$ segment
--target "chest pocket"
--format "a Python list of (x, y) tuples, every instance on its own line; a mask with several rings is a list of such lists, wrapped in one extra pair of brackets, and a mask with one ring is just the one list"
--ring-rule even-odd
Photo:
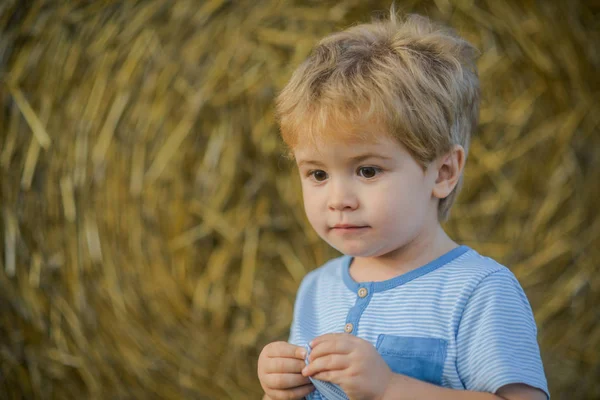
[(379, 353), (394, 373), (402, 374), (416, 379), (437, 385), (441, 385), (441, 381), (444, 364), (446, 357), (447, 343), (444, 339), (417, 337), (404, 337), (381, 334), (378, 338), (376, 346)]

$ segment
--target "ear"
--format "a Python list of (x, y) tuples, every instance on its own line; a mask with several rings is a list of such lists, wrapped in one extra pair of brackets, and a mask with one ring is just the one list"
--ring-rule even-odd
[(439, 158), (435, 163), (437, 171), (437, 175), (433, 190), (433, 196), (439, 199), (445, 198), (451, 193), (458, 183), (463, 171), (465, 163), (465, 151), (463, 147), (459, 145), (454, 145), (452, 149), (447, 153)]

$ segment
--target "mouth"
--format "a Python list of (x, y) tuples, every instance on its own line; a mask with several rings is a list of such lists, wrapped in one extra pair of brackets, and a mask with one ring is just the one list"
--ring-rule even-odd
[(351, 232), (363, 230), (369, 228), (369, 226), (363, 225), (340, 224), (337, 224), (332, 227), (330, 227), (330, 230), (334, 231), (343, 232)]

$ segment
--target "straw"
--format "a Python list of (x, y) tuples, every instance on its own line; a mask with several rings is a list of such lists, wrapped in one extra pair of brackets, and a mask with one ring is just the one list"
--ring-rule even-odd
[[(295, 292), (304, 275), (338, 254), (319, 239), (304, 215), (297, 172), (285, 158), (274, 120), (274, 97), (320, 37), (387, 11), (391, 2), (350, 0), (314, 2), (281, 1), (231, 2), (222, 0), (53, 2), (37, 1), (0, 3), (0, 308), (0, 390), (6, 398), (137, 398), (160, 399), (199, 398), (224, 399), (260, 398), (263, 393), (256, 376), (257, 357), (265, 343), (287, 339)], [(600, 220), (597, 216), (600, 175), (599, 27), (596, 8), (587, 1), (547, 2), (437, 0), (430, 2), (413, 0), (396, 3), (403, 12), (419, 12), (453, 26), (482, 51), (479, 67), (483, 93), (480, 126), (472, 141), (463, 190), (446, 226), (452, 237), (509, 266), (528, 293), (536, 318), (545, 368), (553, 398), (583, 399), (600, 398), (600, 325), (596, 309), (600, 299)]]

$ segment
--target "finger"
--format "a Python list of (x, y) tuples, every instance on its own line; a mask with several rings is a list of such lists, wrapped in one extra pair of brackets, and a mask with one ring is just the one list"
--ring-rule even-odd
[(346, 333), (328, 333), (330, 334), (325, 334), (317, 337), (313, 339), (310, 343), (310, 346), (313, 348), (320, 343), (330, 341), (334, 341), (354, 338), (354, 336)]
[(354, 347), (351, 340), (346, 337), (342, 336), (340, 337), (332, 337), (328, 339), (317, 342), (312, 348), (311, 352), (309, 356), (309, 363), (316, 359), (323, 356), (331, 354), (347, 354), (351, 352)]
[(302, 386), (286, 390), (273, 390), (269, 392), (269, 397), (275, 399), (285, 399), (294, 400), (301, 399), (309, 394), (315, 390), (315, 388), (312, 384), (308, 384)]
[(337, 371), (324, 371), (319, 373), (312, 376), (313, 379), (339, 384), (338, 380), (339, 376), (339, 372)]
[(304, 361), (307, 355), (307, 351), (304, 347), (296, 346), (295, 347), (295, 352), (294, 356), (298, 359)]
[(310, 380), (306, 377), (298, 373), (276, 373), (274, 374), (267, 374), (264, 378), (264, 382), (266, 386), (272, 389), (285, 390), (300, 386), (302, 386), (310, 383)]
[(291, 358), (271, 358), (265, 363), (264, 370), (265, 373), (299, 373), (305, 367), (305, 361)]
[(349, 360), (347, 356), (336, 354), (324, 356), (316, 359), (303, 368), (302, 375), (307, 376), (314, 376), (314, 375), (324, 371), (328, 371), (343, 370), (349, 367)]
[(266, 351), (266, 355), (271, 358), (275, 357), (280, 358), (294, 358), (304, 360), (306, 354), (306, 350), (302, 347), (293, 345), (289, 343), (280, 341), (281, 342), (274, 342), (267, 345)]

